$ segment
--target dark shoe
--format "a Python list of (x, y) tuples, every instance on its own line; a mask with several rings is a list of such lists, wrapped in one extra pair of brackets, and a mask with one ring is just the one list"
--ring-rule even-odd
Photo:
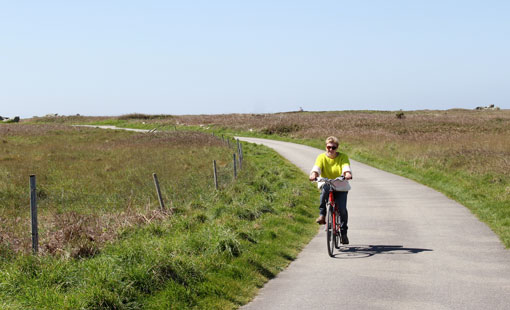
[(341, 234), (341, 238), (340, 240), (341, 244), (349, 244), (349, 240), (347, 236), (347, 233), (343, 233)]
[(324, 215), (320, 215), (316, 220), (316, 223), (320, 224), (318, 225), (322, 225), (326, 224), (325, 217)]

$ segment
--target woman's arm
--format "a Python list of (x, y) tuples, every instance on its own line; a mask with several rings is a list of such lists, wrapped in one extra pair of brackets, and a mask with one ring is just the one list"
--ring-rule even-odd
[(321, 155), (319, 155), (316, 159), (315, 163), (313, 167), (310, 172), (309, 179), (310, 181), (314, 181), (315, 179), (321, 175), (321, 171), (322, 164)]

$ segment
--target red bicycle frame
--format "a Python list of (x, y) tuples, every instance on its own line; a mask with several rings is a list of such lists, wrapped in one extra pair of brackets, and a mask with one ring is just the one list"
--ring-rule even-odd
[(334, 198), (333, 191), (330, 191), (329, 194), (329, 201), (331, 205), (332, 207), (333, 205), (332, 211), (333, 209), (332, 218), (332, 227), (334, 230), (335, 235), (337, 233), (336, 216), (337, 211), (336, 208), (336, 204)]

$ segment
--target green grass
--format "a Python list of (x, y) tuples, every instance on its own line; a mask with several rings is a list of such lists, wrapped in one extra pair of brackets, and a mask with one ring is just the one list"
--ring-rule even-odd
[[(0, 257), (0, 306), (5, 309), (233, 309), (250, 300), (262, 284), (287, 266), (318, 230), (312, 219), (316, 212), (316, 191), (305, 179), (302, 172), (265, 147), (244, 144), (245, 162), (237, 180), (225, 179), (221, 190), (217, 191), (211, 186), (212, 182), (203, 182), (203, 168), (211, 166), (212, 156), (231, 155), (231, 151), (213, 141), (211, 135), (192, 134), (199, 143), (184, 139), (185, 148), (172, 148), (179, 142), (165, 134), (153, 141), (146, 141), (146, 136), (132, 133), (89, 130), (68, 130), (59, 128), (56, 135), (52, 128), (45, 133), (53, 139), (61, 135), (74, 142), (76, 150), (99, 144), (106, 148), (105, 153), (113, 156), (124, 147), (132, 151), (137, 148), (158, 154), (161, 147), (171, 159), (155, 156), (156, 166), (172, 160), (189, 173), (176, 173), (171, 167), (169, 172), (160, 174), (160, 183), (184, 177), (184, 181), (172, 188), (176, 193), (170, 195), (166, 189), (166, 199), (172, 201), (172, 212), (149, 220), (118, 227), (114, 238), (102, 245), (95, 254), (83, 257), (47, 255), (33, 256), (3, 248)], [(39, 145), (40, 136), (29, 130), (30, 133), (1, 137), (7, 139), (13, 154), (15, 141), (22, 150), (24, 145)], [(101, 210), (101, 218), (113, 213), (112, 209), (121, 210), (128, 202), (121, 199), (114, 204), (91, 208)], [(120, 186), (129, 192), (135, 186), (145, 187), (133, 174), (131, 182), (113, 185), (111, 189)], [(51, 197), (55, 184), (47, 188), (48, 197), (47, 209), (56, 208), (68, 213)], [(58, 161), (70, 164), (85, 159), (72, 157), (74, 150), (68, 150), (66, 158), (59, 157)], [(183, 159), (190, 156), (207, 158), (205, 166), (191, 164)], [(134, 156), (125, 156), (117, 169), (112, 158), (113, 169), (125, 170), (132, 165), (122, 161)], [(104, 138), (116, 142), (113, 151), (105, 145)], [(98, 178), (88, 181), (99, 182), (106, 176), (100, 172)], [(75, 145), (80, 138), (88, 142), (79, 147)], [(103, 198), (121, 197), (123, 193), (109, 197), (105, 192)], [(143, 166), (149, 161), (145, 159), (136, 163)], [(79, 202), (72, 211), (80, 212)], [(196, 144), (204, 146), (198, 153)], [(57, 175), (44, 181), (59, 179)], [(139, 204), (133, 199), (131, 208)], [(110, 184), (95, 187), (96, 191)], [(153, 213), (142, 212), (146, 218)], [(154, 201), (150, 206), (157, 209)], [(93, 171), (91, 165), (85, 165)]]

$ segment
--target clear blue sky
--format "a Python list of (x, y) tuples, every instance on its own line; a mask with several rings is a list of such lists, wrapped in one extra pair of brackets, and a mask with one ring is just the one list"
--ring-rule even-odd
[(510, 109), (510, 1), (430, 0), (305, 1), (294, 0), (217, 1), (117, 1), (48, 1), (0, 0), (0, 115), (29, 117), (48, 113), (94, 115), (119, 115), (133, 112), (161, 114), (267, 113), (298, 110), (340, 110), (353, 109), (396, 110), (471, 108), (493, 104), (502, 108)]

